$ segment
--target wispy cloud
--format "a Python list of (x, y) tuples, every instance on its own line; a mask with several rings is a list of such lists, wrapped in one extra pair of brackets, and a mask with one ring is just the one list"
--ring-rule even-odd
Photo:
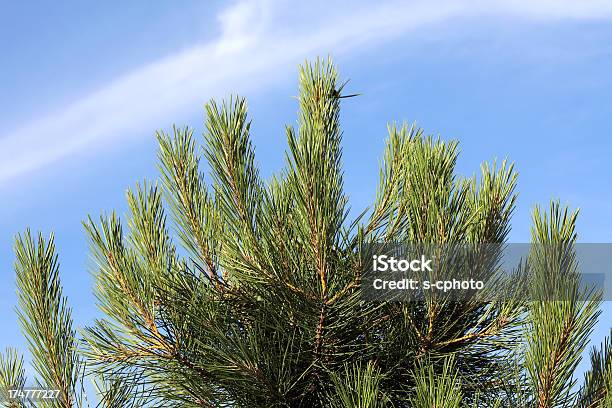
[(497, 16), (501, 15), (532, 19), (591, 19), (612, 17), (612, 3), (608, 0), (517, 0), (483, 1), (451, 0), (435, 2), (416, 1), (379, 3), (370, 5), (357, 5), (352, 2), (330, 8), (329, 3), (324, 3), (326, 13), (319, 13), (320, 7), (309, 2), (305, 5), (269, 0), (246, 0), (229, 7), (218, 16), (222, 31), (219, 37), (130, 72), (68, 106), (58, 108), (53, 114), (35, 120), (0, 139), (0, 184), (19, 179), (22, 175), (82, 151), (104, 144), (117, 144), (151, 124), (164, 124), (179, 112), (190, 111), (207, 96), (271, 83), (287, 66), (315, 53), (339, 53), (360, 50), (427, 25), (460, 17)]

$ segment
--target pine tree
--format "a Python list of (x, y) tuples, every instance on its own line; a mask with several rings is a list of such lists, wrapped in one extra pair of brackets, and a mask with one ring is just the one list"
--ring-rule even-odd
[[(124, 223), (114, 212), (84, 221), (94, 262), (95, 292), (102, 317), (76, 334), (67, 300), (63, 297), (53, 239), (33, 238), (29, 231), (17, 238), (15, 249), (20, 322), (29, 342), (38, 386), (60, 390), (57, 400), (33, 402), (3, 398), (5, 406), (99, 407), (403, 407), (426, 408), (489, 407), (612, 407), (612, 362), (609, 341), (592, 353), (592, 368), (578, 391), (574, 372), (598, 316), (601, 293), (582, 289), (575, 251), (577, 215), (554, 201), (547, 212), (537, 208), (533, 214), (532, 251), (515, 276), (520, 282), (508, 296), (486, 299), (474, 293), (459, 300), (433, 293), (413, 302), (370, 301), (364, 298), (361, 285), (374, 242), (486, 246), (489, 252), (473, 271), (491, 279), (507, 238), (516, 199), (517, 174), (512, 163), (484, 163), (478, 177), (462, 178), (455, 173), (459, 144), (428, 136), (418, 127), (391, 125), (380, 170), (380, 183), (372, 206), (353, 220), (343, 184), (340, 109), (344, 88), (331, 61), (318, 60), (300, 68), (298, 127), (287, 126), (286, 167), (269, 180), (262, 180), (256, 163), (245, 99), (237, 97), (207, 104), (203, 150), (190, 128), (174, 127), (170, 133), (158, 132), (160, 181), (140, 183), (128, 191), (129, 218)], [(3, 393), (26, 385), (22, 358), (11, 348), (0, 356), (0, 383)], [(87, 400), (83, 382), (93, 378), (98, 395)], [(209, 171), (204, 175), (203, 158)]]

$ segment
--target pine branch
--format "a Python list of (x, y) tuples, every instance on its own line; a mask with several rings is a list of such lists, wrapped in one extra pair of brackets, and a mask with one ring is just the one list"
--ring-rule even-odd
[(130, 378), (123, 376), (112, 376), (110, 377), (102, 376), (98, 379), (94, 379), (93, 384), (99, 397), (99, 401), (95, 408), (138, 408), (158, 405), (151, 400), (151, 392), (147, 390), (144, 383), (141, 375), (135, 375)]
[(529, 260), (532, 275), (531, 292), (530, 318), (526, 333), (528, 346), (525, 358), (525, 364), (531, 380), (535, 405), (539, 408), (549, 408), (565, 406), (575, 398), (572, 389), (576, 381), (573, 376), (599, 313), (600, 293), (585, 292), (580, 286), (580, 276), (574, 248), (576, 240), (575, 225), (577, 212), (571, 213), (557, 203), (551, 203), (549, 214), (542, 214), (539, 208), (534, 211), (533, 244)]
[(156, 281), (158, 276), (162, 276), (172, 270), (177, 261), (175, 248), (170, 238), (166, 223), (166, 219), (161, 199), (161, 194), (157, 186), (150, 185), (145, 181), (142, 185), (137, 184), (135, 191), (128, 189), (127, 196), (128, 205), (132, 216), (128, 223), (131, 233), (129, 239), (131, 245), (147, 266), (153, 276), (151, 281)]
[(27, 337), (34, 367), (41, 378), (40, 387), (59, 390), (59, 399), (45, 404), (49, 406), (70, 408), (81, 405), (82, 401), (76, 388), (82, 368), (80, 359), (75, 349), (75, 333), (72, 327), (72, 311), (63, 295), (59, 275), (59, 265), (55, 252), (54, 235), (46, 241), (40, 233), (36, 242), (28, 229), (23, 236), (17, 236), (15, 244), (17, 281), (19, 304), (18, 316), (23, 330)]
[(10, 408), (25, 408), (26, 404), (21, 400), (13, 398), (10, 394), (10, 390), (20, 390), (24, 388), (26, 380), (25, 375), (25, 370), (23, 366), (23, 358), (15, 349), (7, 348), (4, 353), (0, 353), (0, 404), (5, 407)]
[(444, 362), (442, 371), (440, 375), (436, 375), (432, 365), (423, 363), (418, 366), (414, 376), (415, 386), (414, 395), (410, 400), (412, 407), (417, 408), (459, 408), (462, 404), (462, 394), (460, 384), (454, 366), (453, 359), (449, 358)]
[(371, 362), (364, 367), (358, 364), (346, 365), (341, 373), (331, 373), (332, 386), (328, 392), (326, 406), (333, 408), (352, 408), (356, 407), (365, 408), (382, 408), (388, 406), (389, 400), (384, 394), (381, 388), (382, 374), (377, 370)]
[(612, 400), (612, 332), (605, 340), (600, 348), (593, 348), (590, 355), (591, 361), (591, 368), (585, 375), (584, 383), (580, 390), (577, 400), (577, 407), (582, 408), (602, 408), (611, 406)]
[(259, 177), (259, 172), (255, 164), (255, 154), (250, 139), (250, 123), (247, 119), (247, 111), (246, 100), (239, 98), (232, 99), (219, 105), (212, 101), (205, 106), (207, 114), (206, 123), (207, 131), (205, 135), (206, 145), (204, 152), (211, 167), (216, 196), (219, 200), (224, 215), (229, 218), (225, 225), (235, 233), (246, 234), (243, 240), (249, 239), (257, 240), (257, 218), (258, 208), (262, 199), (262, 186)]
[(194, 259), (198, 260), (201, 265), (205, 267), (207, 275), (215, 281), (218, 277), (217, 255), (218, 237), (221, 232), (222, 222), (218, 213), (218, 209), (208, 192), (199, 169), (200, 158), (196, 153), (196, 148), (191, 129), (180, 129), (173, 127), (173, 137), (160, 131), (157, 135), (159, 146), (158, 159), (161, 176), (167, 200), (170, 206), (178, 235), (182, 243)]
[[(306, 252), (304, 259), (308, 266), (307, 270), (313, 271), (318, 281), (314, 295), (320, 299), (313, 306), (313, 312), (316, 311), (313, 345), (314, 364), (322, 364), (326, 346), (326, 338), (332, 337), (328, 326), (333, 324), (328, 302), (335, 297), (333, 292), (343, 290), (340, 278), (334, 275), (336, 250), (339, 246), (342, 228), (347, 214), (346, 205), (347, 199), (343, 191), (343, 182), (341, 165), (341, 134), (339, 126), (340, 98), (343, 86), (337, 86), (337, 73), (331, 61), (318, 60), (313, 64), (307, 64), (300, 68), (300, 80), (298, 130), (297, 135), (292, 127), (287, 127), (287, 136), (289, 147), (287, 162), (286, 182), (295, 204), (294, 208), (298, 239), (304, 246), (302, 250)], [(312, 381), (319, 381), (319, 369), (314, 369), (311, 374)], [(310, 387), (317, 387), (313, 382)]]

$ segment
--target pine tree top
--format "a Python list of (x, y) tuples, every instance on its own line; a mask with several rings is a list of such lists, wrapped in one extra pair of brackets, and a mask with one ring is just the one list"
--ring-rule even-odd
[[(81, 386), (84, 376), (95, 378), (101, 407), (382, 407), (449, 408), (469, 406), (488, 407), (601, 407), (610, 405), (612, 374), (609, 343), (593, 354), (593, 368), (580, 392), (575, 392), (575, 369), (598, 315), (599, 293), (582, 293), (573, 252), (576, 215), (554, 201), (548, 211), (534, 210), (533, 243), (540, 244), (520, 271), (527, 284), (503, 299), (484, 300), (476, 296), (453, 300), (435, 293), (413, 302), (369, 301), (362, 296), (362, 278), (371, 257), (371, 243), (504, 245), (516, 201), (517, 174), (512, 163), (483, 163), (478, 177), (457, 177), (458, 143), (429, 136), (414, 125), (390, 125), (380, 169), (379, 185), (371, 206), (353, 220), (343, 182), (340, 104), (348, 95), (331, 60), (317, 60), (299, 68), (298, 125), (286, 127), (287, 147), (284, 169), (267, 181), (261, 178), (251, 140), (246, 100), (239, 97), (207, 104), (202, 145), (191, 128), (173, 127), (170, 132), (157, 132), (160, 180), (142, 182), (126, 192), (130, 215), (124, 222), (114, 212), (84, 221), (94, 261), (95, 291), (102, 317), (77, 335), (72, 327), (71, 311), (62, 293), (53, 239), (34, 238), (28, 232), (16, 240), (16, 277), (20, 295), (20, 320), (30, 345), (40, 386), (60, 390), (58, 399), (41, 405), (57, 407), (87, 406)], [(0, 385), (7, 390), (25, 386), (23, 363), (15, 351), (7, 351), (0, 360)], [(495, 260), (477, 267), (482, 276), (493, 276)], [(203, 159), (210, 171), (203, 174)]]

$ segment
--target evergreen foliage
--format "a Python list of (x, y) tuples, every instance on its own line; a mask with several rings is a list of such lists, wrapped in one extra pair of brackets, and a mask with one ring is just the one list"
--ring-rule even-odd
[[(286, 168), (267, 181), (260, 177), (251, 140), (246, 101), (238, 97), (207, 103), (203, 149), (190, 128), (174, 127), (170, 133), (158, 132), (160, 181), (139, 183), (127, 192), (129, 214), (125, 223), (113, 212), (83, 222), (91, 244), (96, 297), (102, 316), (76, 335), (70, 311), (62, 292), (53, 238), (18, 236), (15, 245), (20, 324), (29, 342), (38, 386), (61, 390), (58, 400), (32, 403), (43, 407), (314, 407), (355, 408), (403, 407), (420, 408), (501, 407), (612, 407), (612, 353), (609, 340), (591, 355), (592, 368), (578, 392), (574, 374), (599, 313), (601, 293), (582, 289), (574, 248), (576, 214), (554, 201), (548, 210), (534, 209), (531, 254), (518, 273), (529, 285), (516, 284), (513, 295), (485, 301), (476, 294), (457, 301), (433, 292), (417, 302), (369, 302), (361, 296), (360, 285), (371, 242), (496, 245), (499, 249), (473, 272), (490, 277), (507, 237), (516, 200), (517, 173), (509, 162), (482, 164), (479, 177), (463, 178), (455, 175), (459, 144), (428, 136), (414, 126), (391, 125), (381, 165), (379, 186), (371, 208), (352, 220), (343, 182), (340, 109), (344, 88), (331, 61), (318, 60), (300, 68), (297, 127), (287, 126)], [(22, 359), (13, 349), (0, 355), (0, 385), (4, 392), (26, 385)], [(84, 378), (93, 378), (98, 398), (85, 399)], [(5, 406), (28, 406), (27, 402), (4, 398)]]

